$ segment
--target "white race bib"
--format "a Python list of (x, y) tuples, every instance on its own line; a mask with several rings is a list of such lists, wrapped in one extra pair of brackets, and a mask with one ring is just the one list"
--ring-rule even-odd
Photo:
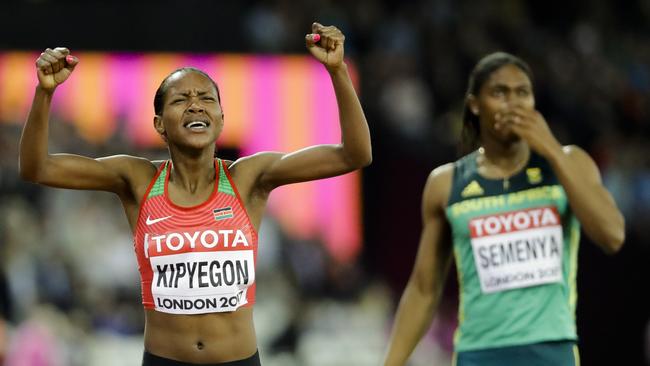
[(157, 311), (176, 314), (194, 314), (235, 311), (241, 306), (247, 303), (246, 294), (247, 290), (254, 282), (255, 278), (254, 257), (253, 250), (234, 250), (232, 251), (196, 252), (156, 256), (150, 257), (153, 276), (151, 287), (155, 307)]
[(483, 293), (492, 293), (511, 289), (527, 287), (544, 284), (562, 282), (563, 234), (560, 217), (556, 208), (552, 206), (544, 207), (502, 213), (479, 217), (471, 220), (469, 224), (471, 240), (475, 264)]

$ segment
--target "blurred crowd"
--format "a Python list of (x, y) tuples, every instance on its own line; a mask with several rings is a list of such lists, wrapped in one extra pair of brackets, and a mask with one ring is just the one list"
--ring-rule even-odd
[[(263, 359), (267, 365), (377, 365), (381, 359), (395, 305), (411, 269), (419, 235), (419, 193), (431, 168), (456, 159), (461, 126), (460, 116), (468, 75), (475, 62), (486, 54), (500, 49), (520, 56), (532, 66), (537, 106), (562, 144), (579, 144), (596, 159), (605, 183), (626, 216), (627, 238), (624, 250), (617, 258), (607, 259), (585, 242), (581, 249), (578, 320), (580, 330), (610, 331), (607, 318), (617, 316), (623, 340), (594, 340), (594, 335), (582, 334), (586, 364), (599, 365), (597, 346), (613, 344), (630, 353), (631, 365), (650, 363), (650, 338), (648, 294), (650, 231), (646, 230), (650, 211), (650, 21), (650, 0), (549, 2), (506, 0), (492, 1), (417, 0), (395, 1), (256, 1), (248, 0), (237, 14), (220, 14), (220, 18), (229, 17), (238, 49), (220, 48), (217, 39), (213, 52), (304, 53), (302, 38), (313, 20), (338, 26), (346, 34), (346, 55), (359, 68), (361, 99), (373, 133), (374, 164), (365, 171), (363, 193), (365, 237), (364, 251), (358, 263), (334, 265), (317, 241), (305, 242), (289, 238), (270, 216), (260, 232), (260, 269), (256, 320)], [(20, 125), (0, 122), (0, 320), (0, 355), (7, 365), (137, 365), (142, 350), (141, 339), (143, 323), (138, 275), (129, 229), (117, 199), (108, 194), (47, 189), (20, 181), (17, 170)], [(118, 137), (101, 146), (85, 143), (67, 123), (52, 122), (50, 151), (97, 156), (126, 153), (154, 158), (166, 157), (166, 151), (137, 149)], [(455, 291), (452, 278), (439, 315), (411, 364), (449, 363), (455, 316)], [(602, 317), (603, 329), (581, 323), (581, 318)], [(598, 289), (616, 288), (615, 296), (601, 301)], [(611, 307), (598, 314), (589, 309), (604, 303)], [(381, 215), (386, 206), (402, 215)], [(592, 299), (603, 302), (581, 305)], [(143, 96), (143, 103), (151, 103), (149, 96)]]

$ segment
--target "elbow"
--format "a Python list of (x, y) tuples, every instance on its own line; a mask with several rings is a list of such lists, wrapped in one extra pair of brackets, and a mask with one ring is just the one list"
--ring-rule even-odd
[(368, 157), (360, 157), (352, 159), (348, 159), (347, 162), (347, 171), (352, 171), (362, 169), (370, 165), (372, 161), (372, 157), (370, 156), (366, 156)]
[(610, 255), (614, 255), (620, 251), (624, 243), (625, 239), (625, 233), (623, 229), (616, 232), (608, 237), (603, 243), (603, 247), (606, 253)]
[(39, 183), (39, 178), (38, 169), (36, 169), (32, 167), (27, 167), (26, 164), (21, 163), (23, 162), (19, 162), (19, 175), (22, 180), (34, 183)]
[(372, 154), (372, 148), (369, 140), (361, 143), (342, 143), (337, 147), (344, 162), (350, 171), (364, 168), (370, 165), (373, 159)]
[(364, 155), (363, 159), (361, 159), (359, 166), (359, 168), (364, 168), (368, 166), (372, 163), (373, 157), (372, 159), (372, 154), (373, 153), (369, 152), (365, 155)]
[(19, 175), (22, 180), (30, 182), (36, 182), (36, 175), (33, 170), (28, 169), (24, 168), (20, 163), (19, 165)]
[(364, 168), (368, 166), (372, 163), (373, 158), (371, 149), (367, 149), (367, 150), (361, 153), (357, 154), (354, 159), (351, 159), (351, 164), (354, 169), (360, 169)]
[(613, 225), (612, 229), (607, 233), (601, 242), (601, 245), (604, 249), (606, 253), (611, 255), (615, 254), (620, 251), (624, 243), (625, 239), (625, 226), (624, 219), (621, 214), (618, 221), (619, 221), (618, 225)]
[(38, 175), (32, 172), (24, 170), (21, 170), (20, 173), (20, 178), (25, 181), (33, 183), (39, 183)]

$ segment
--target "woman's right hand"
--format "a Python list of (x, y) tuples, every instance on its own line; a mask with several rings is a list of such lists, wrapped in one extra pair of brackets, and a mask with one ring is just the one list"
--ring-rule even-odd
[(59, 47), (53, 49), (49, 48), (42, 52), (36, 62), (37, 74), (39, 82), (39, 87), (45, 91), (52, 93), (56, 87), (65, 81), (70, 75), (79, 61), (76, 57), (72, 56), (67, 48)]

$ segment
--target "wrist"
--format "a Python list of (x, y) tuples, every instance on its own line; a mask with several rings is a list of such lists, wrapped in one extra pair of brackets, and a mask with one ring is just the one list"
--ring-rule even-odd
[(544, 157), (552, 164), (556, 164), (560, 163), (565, 156), (564, 149), (563, 151), (563, 146), (557, 142), (552, 146), (548, 147), (546, 150), (545, 156)]
[(341, 62), (341, 63), (336, 65), (330, 66), (325, 66), (327, 71), (333, 76), (339, 74), (347, 74), (347, 65), (345, 62)]
[(36, 86), (36, 90), (35, 90), (37, 94), (45, 95), (49, 97), (51, 97), (53, 94), (56, 88), (56, 87), (50, 89), (48, 88), (43, 88), (40, 84)]

